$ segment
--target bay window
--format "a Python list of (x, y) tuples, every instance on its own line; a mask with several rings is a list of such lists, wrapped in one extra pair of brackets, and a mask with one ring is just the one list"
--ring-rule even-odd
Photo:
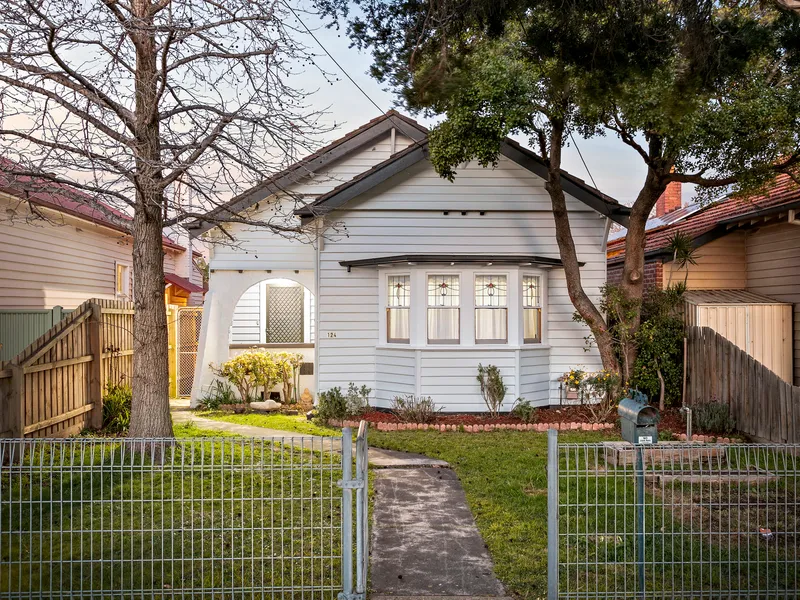
[(507, 275), (476, 275), (475, 280), (475, 343), (506, 343), (508, 339), (508, 312)]
[(387, 342), (394, 343), (410, 343), (410, 304), (411, 296), (410, 275), (388, 276), (387, 303), (386, 313), (387, 317)]
[(427, 335), (428, 343), (435, 344), (458, 344), (460, 340), (460, 280), (458, 275), (428, 275), (427, 286)]
[(522, 282), (523, 332), (524, 343), (537, 343), (541, 342), (542, 319), (541, 288), (541, 283), (540, 276), (532, 275), (523, 275)]

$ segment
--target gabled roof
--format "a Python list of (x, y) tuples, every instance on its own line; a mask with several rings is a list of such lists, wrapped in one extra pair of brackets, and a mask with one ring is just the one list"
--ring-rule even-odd
[[(46, 179), (12, 174), (14, 170), (22, 167), (13, 161), (0, 157), (0, 191), (35, 205), (50, 209), (68, 215), (129, 235), (130, 231), (118, 221), (132, 223), (132, 217), (105, 203), (101, 202), (79, 189), (65, 184), (55, 183)], [(166, 236), (162, 236), (163, 245), (167, 248), (183, 251), (184, 247), (174, 242)], [(109, 213), (119, 220), (110, 217)]]
[[(296, 215), (306, 218), (322, 215), (341, 207), (350, 200), (376, 186), (413, 165), (428, 157), (428, 139), (412, 145), (317, 198), (316, 200), (295, 211)], [(564, 192), (576, 198), (598, 212), (621, 224), (627, 223), (629, 209), (573, 175), (561, 170), (562, 184)], [(548, 177), (548, 167), (546, 162), (536, 154), (509, 138), (501, 144), (500, 153), (521, 166), (545, 179)]]
[[(694, 240), (695, 247), (701, 246), (730, 232), (732, 224), (763, 216), (765, 212), (777, 215), (790, 209), (800, 206), (800, 188), (787, 174), (778, 176), (773, 186), (764, 194), (744, 196), (737, 195), (728, 197), (704, 206), (699, 206), (680, 219), (653, 227), (646, 232), (645, 253), (646, 257), (654, 257), (669, 254), (667, 249), (673, 236), (679, 232), (686, 234)], [(624, 235), (607, 243), (607, 255), (609, 263), (621, 262), (625, 255), (625, 239)]]
[(229, 201), (225, 204), (215, 208), (207, 213), (208, 220), (198, 220), (186, 224), (186, 228), (192, 236), (198, 236), (210, 230), (227, 217), (234, 216), (248, 209), (255, 204), (276, 193), (284, 191), (292, 184), (298, 182), (310, 174), (322, 169), (351, 152), (368, 144), (383, 136), (394, 128), (417, 143), (426, 138), (428, 131), (424, 126), (394, 110), (390, 110), (384, 114), (370, 121), (329, 144)]
[(165, 282), (173, 285), (191, 293), (200, 292), (205, 292), (204, 288), (193, 283), (189, 280), (185, 278), (172, 273), (165, 273)]

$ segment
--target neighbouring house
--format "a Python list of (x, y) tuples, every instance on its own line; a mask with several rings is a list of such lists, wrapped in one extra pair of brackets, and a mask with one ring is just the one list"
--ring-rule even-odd
[[(215, 378), (212, 366), (249, 347), (302, 351), (313, 370), (300, 383), (315, 393), (352, 382), (372, 388), (372, 403), (387, 408), (397, 395), (430, 396), (444, 411), (480, 411), (485, 409), (476, 377), (478, 364), (499, 366), (507, 386), (505, 410), (520, 396), (542, 406), (559, 403), (559, 376), (572, 367), (601, 368), (598, 352), (586, 349), (588, 329), (575, 321), (556, 242), (550, 197), (545, 189), (546, 166), (538, 156), (510, 139), (503, 143), (497, 165), (485, 169), (476, 162), (461, 165), (453, 183), (439, 177), (428, 159), (427, 130), (411, 119), (391, 110), (217, 209), (207, 219), (188, 226), (190, 233), (211, 240), (209, 286), (206, 296), (192, 402), (195, 407)], [(563, 179), (585, 289), (596, 300), (606, 277), (605, 241), (611, 221), (626, 222), (627, 208), (566, 172)], [(303, 225), (302, 233), (278, 235), (262, 227), (227, 223), (224, 236), (214, 224), (228, 213), (262, 220), (289, 213), (281, 223)], [(225, 244), (231, 235), (237, 243)]]
[[(107, 216), (106, 211), (126, 221), (131, 218), (107, 205), (104, 212), (92, 205), (91, 198), (76, 188), (11, 175), (14, 164), (0, 158), (0, 308), (0, 360), (10, 359), (60, 319), (61, 315), (91, 298), (131, 300), (136, 292), (132, 272), (132, 239), (122, 226)], [(165, 302), (180, 306), (203, 304), (203, 276), (194, 261), (201, 256), (199, 243), (191, 240), (185, 231), (176, 230), (163, 237), (165, 261)]]
[[(671, 283), (687, 281), (687, 319), (690, 324), (707, 325), (734, 342), (786, 380), (800, 386), (800, 217), (800, 187), (787, 176), (780, 176), (768, 192), (760, 195), (732, 196), (713, 203), (682, 205), (680, 185), (673, 183), (659, 200), (654, 216), (647, 223), (644, 276), (647, 287), (662, 289)], [(625, 230), (610, 233), (607, 252), (609, 283), (621, 280), (625, 249)], [(690, 236), (696, 249), (695, 263), (681, 268), (674, 260), (669, 244), (677, 232)]]

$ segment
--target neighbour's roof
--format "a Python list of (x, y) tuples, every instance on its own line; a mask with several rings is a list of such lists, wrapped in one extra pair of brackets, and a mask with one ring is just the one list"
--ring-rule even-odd
[(165, 273), (165, 282), (173, 285), (191, 293), (196, 292), (205, 292), (204, 288), (193, 283), (187, 279), (171, 273)]
[[(674, 211), (678, 215), (664, 223), (657, 223), (655, 219), (648, 220), (655, 225), (647, 228), (645, 248), (646, 255), (652, 256), (664, 253), (676, 233), (681, 232), (695, 240), (695, 245), (699, 246), (714, 240), (730, 232), (730, 224), (750, 219), (768, 210), (779, 208), (788, 209), (800, 204), (800, 187), (788, 175), (780, 174), (773, 185), (766, 193), (745, 196), (737, 195), (731, 196), (704, 206), (695, 205)], [(608, 241), (607, 254), (609, 262), (621, 262), (625, 255), (625, 236)]]
[[(55, 183), (43, 178), (13, 175), (13, 171), (22, 166), (10, 160), (0, 157), (0, 192), (19, 198), (35, 205), (50, 209), (94, 223), (128, 235), (129, 230), (114, 219), (131, 224), (132, 218), (123, 212), (97, 199), (77, 188), (65, 184)], [(163, 245), (167, 248), (184, 251), (184, 247), (176, 243), (166, 236), (162, 236)]]
[(784, 303), (764, 295), (743, 290), (731, 289), (723, 290), (689, 290), (684, 293), (683, 298), (688, 303), (696, 305), (720, 305), (743, 304), (766, 304), (771, 305)]

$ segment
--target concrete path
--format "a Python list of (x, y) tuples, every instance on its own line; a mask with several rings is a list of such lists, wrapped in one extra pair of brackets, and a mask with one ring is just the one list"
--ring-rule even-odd
[[(330, 451), (328, 447), (330, 438), (300, 434), (300, 433), (214, 420), (198, 416), (189, 409), (188, 401), (182, 400), (170, 400), (171, 412), (173, 423), (180, 424), (191, 422), (199, 428), (249, 437), (262, 438), (260, 437), (281, 438), (283, 443), (312, 450), (321, 450)], [(369, 465), (378, 468), (442, 467), (448, 467), (446, 462), (421, 455), (374, 448), (369, 449)]]
[[(457, 477), (446, 462), (421, 455), (369, 447), (369, 464), (379, 469), (373, 472), (375, 494), (370, 547), (371, 600), (498, 600), (505, 595), (502, 585), (493, 574), (492, 563), (467, 504), (465, 494)], [(177, 424), (191, 422), (200, 428), (249, 437), (280, 437), (284, 443), (320, 450), (323, 440), (331, 439), (317, 436), (304, 436), (298, 433), (214, 420), (197, 416), (188, 408), (188, 402), (172, 400), (171, 407), (173, 422)]]
[(434, 596), (441, 600), (447, 597), (496, 598), (506, 596), (503, 587), (493, 573), (493, 565), (467, 504), (465, 494), (455, 473), (448, 468), (381, 469), (375, 473), (374, 488), (375, 492), (371, 544), (371, 600), (402, 600)]

